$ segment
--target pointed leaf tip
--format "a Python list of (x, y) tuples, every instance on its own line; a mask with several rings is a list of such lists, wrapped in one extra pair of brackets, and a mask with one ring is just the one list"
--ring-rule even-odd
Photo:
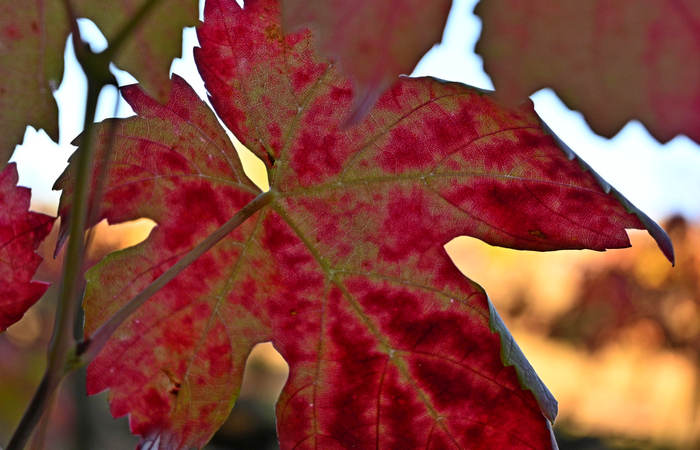
[(671, 239), (662, 227), (641, 210), (634, 205), (621, 193), (606, 181), (587, 163), (582, 159), (543, 121), (541, 121), (542, 128), (554, 138), (558, 145), (571, 160), (576, 160), (584, 170), (592, 174), (604, 192), (616, 198), (626, 209), (630, 213), (636, 216), (639, 221), (639, 225), (629, 228), (646, 229), (649, 234), (655, 241), (659, 248), (670, 263), (675, 267), (675, 257), (673, 245)]

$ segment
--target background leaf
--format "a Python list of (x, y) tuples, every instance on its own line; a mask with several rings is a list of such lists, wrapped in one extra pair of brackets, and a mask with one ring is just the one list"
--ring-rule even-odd
[(286, 33), (310, 26), (318, 29), (317, 37), (320, 49), (324, 55), (337, 58), (341, 68), (355, 83), (355, 94), (354, 120), (360, 119), (370, 109), (381, 93), (393, 83), (399, 74), (410, 74), (424, 53), (440, 41), (450, 7), (450, 0), (436, 0), (428, 2), (417, 0), (406, 0), (378, 1), (366, 0), (348, 2), (340, 0), (328, 1), (283, 0), (283, 19)]
[(63, 53), (65, 45), (65, 39), (69, 31), (64, 8), (60, 1), (52, 0), (37, 0), (21, 6), (9, 0), (1, 0), (0, 5), (0, 169), (4, 168), (16, 145), (22, 141), (27, 124), (44, 130), (53, 140), (58, 141), (57, 107), (51, 92), (59, 86), (63, 70)]
[[(8, 0), (1, 0), (0, 8), (0, 168), (8, 161), (16, 144), (20, 143), (27, 125), (44, 129), (54, 141), (58, 141), (57, 107), (52, 94), (58, 87), (62, 76), (64, 47), (70, 30), (63, 2), (59, 0), (36, 0), (20, 7)], [(133, 74), (150, 94), (162, 102), (166, 101), (169, 93), (169, 68), (173, 58), (180, 56), (183, 27), (196, 25), (198, 9), (198, 0), (160, 0), (141, 24), (133, 31), (116, 57), (116, 64)], [(121, 0), (106, 2), (79, 0), (72, 3), (77, 17), (88, 17), (97, 23), (109, 40), (113, 39), (141, 7), (151, 0)]]
[(28, 211), (30, 196), (29, 189), (15, 186), (18, 178), (15, 163), (8, 165), (0, 174), (0, 202), (3, 206), (0, 210), (0, 332), (19, 320), (23, 315), (46, 291), (49, 284), (31, 281), (42, 259), (36, 252), (37, 248), (50, 231), (55, 218), (47, 215)]
[[(528, 249), (608, 248), (629, 246), (625, 228), (643, 228), (643, 219), (667, 253), (671, 246), (662, 230), (628, 203), (631, 212), (545, 130), (529, 104), (506, 109), (480, 90), (427, 78), (399, 80), (356, 127), (343, 127), (353, 96), (350, 82), (315, 54), (308, 31), (283, 36), (276, 1), (250, 1), (242, 11), (233, 0), (208, 0), (195, 57), (217, 113), (243, 143), (267, 162), (274, 200), (175, 279), (121, 326), (88, 370), (88, 392), (110, 389), (111, 410), (116, 417), (129, 413), (132, 429), (146, 443), (177, 449), (203, 445), (228, 414), (236, 396), (245, 358), (254, 343), (270, 340), (290, 364), (290, 376), (277, 408), (281, 447), (444, 447), (451, 444), (505, 448), (544, 448), (552, 446), (550, 423), (556, 414), (556, 402), (532, 370), (480, 287), (463, 277), (449, 259), (442, 245), (458, 234), (472, 235), (492, 244)], [(117, 141), (100, 216), (116, 222), (147, 216), (159, 224), (146, 242), (111, 256), (88, 273), (85, 332), (88, 336), (130, 298), (253, 197), (256, 190), (243, 176), (233, 148), (211, 113), (183, 81), (176, 77), (172, 97), (164, 107), (131, 86), (122, 91), (140, 117), (117, 121)], [(70, 177), (63, 177), (62, 216), (70, 206)]]
[(656, 139), (665, 142), (682, 133), (700, 143), (700, 7), (700, 3), (690, 0), (559, 1), (541, 0), (523, 2), (512, 0), (481, 0), (474, 11), (483, 21), (483, 32), (475, 50), (484, 58), (484, 65), (502, 98), (517, 102), (543, 87), (552, 87), (568, 106), (581, 111), (594, 132), (611, 138), (631, 119), (641, 120)]
[[(159, 0), (137, 28), (133, 30), (116, 56), (114, 63), (122, 69), (130, 72), (141, 84), (146, 91), (161, 102), (166, 102), (169, 94), (169, 71), (172, 59), (181, 56), (182, 42), (182, 28), (196, 25), (198, 20), (198, 0)], [(104, 3), (91, 0), (77, 0), (74, 5), (80, 16), (87, 17), (94, 21), (110, 42), (122, 28), (148, 0), (122, 0), (109, 2), (111, 7), (106, 7)]]

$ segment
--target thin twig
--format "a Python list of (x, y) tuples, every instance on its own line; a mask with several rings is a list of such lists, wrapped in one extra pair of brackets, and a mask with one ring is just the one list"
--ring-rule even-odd
[(89, 81), (85, 119), (84, 146), (78, 154), (74, 201), (70, 219), (70, 238), (64, 259), (62, 276), (59, 289), (57, 307), (52, 338), (49, 346), (46, 371), (41, 383), (10, 441), (6, 450), (19, 450), (23, 448), (48, 405), (49, 400), (65, 375), (68, 351), (76, 344), (73, 335), (73, 323), (79, 303), (76, 299), (78, 292), (82, 291), (82, 272), (84, 253), (84, 243), (83, 234), (87, 214), (89, 173), (92, 165), (92, 135), (94, 130), (92, 125), (100, 88)]
[(46, 447), (45, 443), (47, 431), (51, 418), (53, 408), (54, 408), (55, 397), (58, 391), (54, 389), (52, 396), (48, 401), (46, 410), (43, 413), (36, 428), (32, 434), (31, 439), (28, 446), (29, 450), (44, 450)]

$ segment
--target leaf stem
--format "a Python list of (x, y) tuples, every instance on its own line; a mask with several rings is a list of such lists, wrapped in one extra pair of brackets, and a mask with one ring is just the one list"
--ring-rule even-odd
[(70, 218), (70, 238), (64, 260), (53, 332), (47, 355), (47, 367), (41, 383), (12, 437), (6, 450), (18, 450), (24, 448), (31, 434), (41, 417), (60, 382), (67, 372), (66, 364), (68, 352), (74, 344), (73, 331), (73, 322), (79, 303), (76, 297), (83, 287), (82, 276), (84, 253), (84, 241), (83, 237), (88, 207), (90, 171), (92, 164), (92, 142), (94, 129), (92, 125), (96, 109), (99, 93), (102, 87), (101, 83), (95, 83), (88, 78), (88, 90), (84, 123), (85, 131), (83, 141), (84, 145), (78, 155), (74, 199), (75, 199)]
[(81, 365), (86, 364), (93, 360), (119, 326), (145, 302), (208, 250), (259, 210), (271, 202), (275, 196), (275, 191), (267, 191), (260, 194), (239, 211), (235, 215), (186, 254), (142, 291), (131, 299), (90, 337), (78, 345), (75, 355), (79, 359), (77, 364)]
[(55, 377), (48, 371), (46, 371), (34, 395), (30, 404), (7, 446), (7, 450), (19, 450), (23, 449), (30, 437), (33, 429), (39, 421), (48, 404), (48, 402), (56, 388), (60, 382), (60, 377)]

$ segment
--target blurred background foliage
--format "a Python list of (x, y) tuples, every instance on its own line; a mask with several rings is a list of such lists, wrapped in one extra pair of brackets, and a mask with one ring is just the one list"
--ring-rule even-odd
[[(560, 402), (560, 413), (555, 426), (561, 449), (700, 449), (700, 260), (694, 251), (700, 247), (700, 225), (676, 215), (663, 224), (675, 243), (678, 264), (672, 269), (646, 233), (630, 232), (633, 248), (599, 253), (590, 251), (522, 252), (489, 246), (473, 238), (458, 237), (446, 245), (446, 249), (461, 270), (483, 285), (532, 364)], [(228, 420), (207, 448), (218, 449), (276, 449), (274, 404), (287, 376), (288, 366), (269, 343), (257, 345), (249, 358), (239, 399)], [(22, 320), (0, 336), (0, 399), (0, 442), (6, 442), (41, 376), (51, 327), (54, 295), (51, 287), (45, 299), (32, 308)], [(111, 419), (105, 393), (89, 398), (84, 395), (84, 372), (69, 376), (33, 448), (59, 449), (133, 448), (137, 440), (128, 434), (127, 418)], [(113, 226), (101, 223), (95, 227), (88, 257), (93, 264), (108, 252), (135, 244), (145, 239), (155, 223), (146, 219)], [(55, 282), (60, 272), (59, 262), (50, 258), (54, 243), (56, 226), (52, 235), (39, 250), (46, 258), (36, 278)]]

